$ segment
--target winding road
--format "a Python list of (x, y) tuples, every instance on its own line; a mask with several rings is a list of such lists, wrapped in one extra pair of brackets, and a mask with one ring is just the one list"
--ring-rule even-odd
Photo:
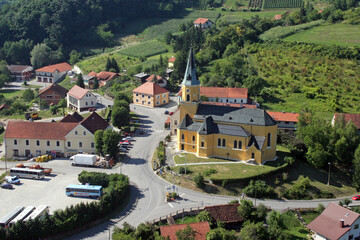
[[(167, 117), (164, 113), (165, 110), (174, 110), (176, 107), (174, 103), (172, 107), (152, 109), (138, 106), (131, 105), (131, 110), (137, 113), (141, 118), (141, 127), (146, 134), (142, 135), (136, 134), (133, 148), (129, 151), (128, 156), (118, 168), (119, 172), (128, 175), (131, 182), (130, 191), (131, 195), (129, 204), (116, 218), (112, 220), (88, 230), (75, 235), (67, 239), (71, 240), (84, 239), (100, 240), (109, 239), (113, 230), (114, 226), (121, 227), (124, 222), (136, 226), (143, 222), (150, 221), (157, 218), (166, 216), (179, 210), (200, 207), (209, 205), (226, 204), (235, 197), (226, 196), (212, 195), (194, 191), (177, 186), (175, 186), (182, 199), (178, 201), (167, 203), (164, 198), (167, 188), (172, 187), (171, 184), (157, 176), (151, 168), (150, 164), (153, 153), (159, 143), (165, 136), (169, 134), (169, 130), (164, 130), (164, 123)], [(281, 200), (261, 200), (257, 199), (256, 204), (263, 204), (273, 209), (280, 210), (288, 208), (303, 208), (316, 207), (320, 203), (326, 205), (331, 202), (338, 202), (340, 199), (300, 200), (293, 200), (289, 201)], [(255, 199), (250, 200), (255, 201)]]

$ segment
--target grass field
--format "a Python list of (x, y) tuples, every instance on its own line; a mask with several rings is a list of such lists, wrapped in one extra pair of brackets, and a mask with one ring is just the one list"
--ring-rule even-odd
[(309, 232), (301, 223), (300, 220), (296, 217), (295, 213), (289, 211), (283, 214), (284, 218), (284, 222), (286, 227), (286, 229), (284, 232), (290, 235), (289, 237), (291, 238), (288, 238), (294, 240), (301, 239), (307, 239), (307, 234), (308, 236)]
[(0, 94), (4, 95), (5, 98), (12, 98), (18, 96), (18, 97), (22, 96), (23, 92), (24, 91), (19, 90), (5, 89), (1, 90), (0, 89)]
[(339, 24), (325, 24), (321, 26), (315, 27), (311, 29), (300, 32), (290, 36), (284, 39), (286, 41), (290, 41), (305, 42), (322, 44), (329, 45), (352, 46), (360, 46), (360, 25), (354, 25), (338, 23)]
[(303, 218), (306, 223), (307, 224), (308, 224), (314, 220), (314, 219), (320, 215), (320, 213), (315, 211), (311, 212), (303, 212), (301, 213), (301, 217)]
[[(232, 162), (229, 160), (220, 159), (212, 158), (199, 158), (195, 156), (197, 155), (187, 153), (186, 156), (186, 162), (189, 163), (198, 163), (215, 162)], [(176, 155), (174, 158), (175, 163), (178, 164), (184, 164), (185, 162), (185, 154), (181, 154), (183, 155)]]
[(274, 18), (275, 15), (279, 14), (283, 14), (288, 11), (292, 11), (295, 9), (278, 9), (274, 10), (266, 10), (258, 12), (249, 12), (251, 11), (245, 12), (241, 11), (233, 12), (228, 12), (225, 14), (219, 19), (226, 21), (230, 23), (235, 23), (239, 22), (243, 19), (249, 19), (254, 16), (258, 15), (259, 17), (263, 17)]
[(164, 53), (166, 53), (168, 50), (165, 44), (162, 43), (156, 40), (152, 40), (150, 41), (144, 42), (137, 45), (126, 48), (119, 51), (117, 51), (121, 54), (129, 56), (138, 57), (147, 57), (157, 55)]

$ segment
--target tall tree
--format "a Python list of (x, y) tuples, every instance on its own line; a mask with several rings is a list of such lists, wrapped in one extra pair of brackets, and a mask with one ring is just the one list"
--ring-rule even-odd
[(94, 76), (94, 80), (93, 89), (98, 89), (99, 87), (99, 81), (96, 76), (95, 78)]
[(40, 44), (35, 45), (33, 49), (31, 50), (30, 54), (31, 56), (30, 61), (35, 70), (36, 69), (46, 65), (50, 63), (49, 62), (51, 51), (50, 47), (48, 46), (44, 43), (40, 43)]
[(103, 155), (103, 135), (104, 131), (102, 130), (97, 130), (94, 135), (95, 141), (95, 145), (96, 151), (99, 155)]
[(77, 85), (82, 88), (86, 88), (85, 87), (83, 76), (82, 73), (80, 73), (77, 75), (77, 79), (76, 84)]
[(117, 132), (111, 129), (108, 129), (103, 132), (103, 154), (108, 154), (111, 156), (109, 157), (114, 157), (118, 154), (119, 150), (118, 144), (121, 139), (121, 135)]
[(79, 62), (81, 56), (82, 55), (75, 50), (72, 50), (69, 55), (69, 60), (70, 58), (69, 62), (71, 65), (75, 65), (78, 61)]
[(128, 124), (129, 122), (129, 110), (122, 106), (120, 107), (113, 108), (113, 110), (111, 116), (112, 122), (115, 127), (120, 128)]

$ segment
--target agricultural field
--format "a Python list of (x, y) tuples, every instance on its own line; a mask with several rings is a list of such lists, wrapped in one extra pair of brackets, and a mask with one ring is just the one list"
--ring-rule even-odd
[(152, 40), (150, 41), (144, 42), (137, 45), (126, 48), (118, 51), (119, 54), (135, 57), (147, 57), (157, 55), (164, 53), (166, 53), (168, 50), (165, 44), (160, 42), (156, 40)]
[(245, 12), (241, 11), (235, 12), (229, 12), (219, 18), (229, 23), (235, 23), (239, 22), (243, 19), (249, 19), (254, 16), (258, 15), (260, 17), (273, 18), (276, 16), (274, 15), (283, 14), (291, 9), (278, 9), (274, 10), (264, 10), (256, 12), (251, 12), (249, 11)]
[(252, 60), (258, 69), (259, 74), (267, 83), (268, 87), (263, 90), (264, 103), (263, 106), (269, 110), (280, 111), (292, 111), (299, 112), (304, 109), (309, 109), (322, 114), (323, 118), (331, 116), (335, 112), (342, 112), (355, 113), (360, 112), (360, 106), (357, 104), (360, 99), (359, 88), (360, 73), (359, 66), (356, 60), (340, 59), (333, 59), (317, 54), (311, 54), (306, 52), (307, 46), (296, 45), (292, 47), (281, 44), (262, 44), (256, 53), (251, 56)]
[(356, 46), (360, 46), (360, 25), (353, 25), (347, 24), (340, 23), (336, 24), (326, 24), (309, 29), (295, 34), (287, 37), (283, 40), (288, 41), (293, 41), (302, 42), (315, 43), (329, 45), (338, 45), (348, 47)]
[(302, 0), (262, 0), (264, 1), (262, 7), (263, 9), (274, 8), (300, 8), (304, 3), (304, 1)]
[(260, 9), (261, 9), (263, 4), (264, 3), (262, 2), (266, 0), (250, 0), (248, 6), (249, 9), (255, 9), (253, 8)]

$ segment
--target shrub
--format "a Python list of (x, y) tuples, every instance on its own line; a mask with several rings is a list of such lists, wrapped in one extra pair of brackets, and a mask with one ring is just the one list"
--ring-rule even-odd
[(323, 204), (319, 203), (317, 208), (316, 209), (317, 212), (321, 214), (325, 209), (325, 206)]
[(275, 196), (275, 192), (274, 189), (266, 184), (265, 181), (259, 180), (255, 181), (255, 183), (252, 179), (249, 184), (243, 191), (247, 196), (252, 197), (267, 197), (272, 198)]
[(178, 173), (181, 174), (185, 174), (185, 167), (180, 166), (178, 170)]
[(287, 165), (291, 165), (289, 166), (293, 165), (294, 161), (295, 163), (295, 159), (294, 158), (290, 156), (286, 156), (284, 159), (285, 162), (289, 164)]
[(212, 169), (209, 169), (205, 171), (204, 172), (204, 176), (211, 176), (209, 175), (214, 174), (218, 172), (216, 170), (211, 168)]
[(283, 182), (286, 182), (288, 179), (288, 172), (287, 174), (286, 172), (282, 174), (282, 178)]
[(198, 175), (194, 177), (194, 181), (196, 185), (196, 187), (201, 188), (203, 188), (205, 186), (204, 177), (199, 173)]
[(306, 191), (310, 186), (310, 179), (307, 177), (304, 178), (302, 175), (299, 180), (291, 187), (290, 188), (285, 190), (283, 194), (285, 195), (283, 196), (289, 199), (300, 199), (309, 198), (309, 197)]
[(224, 179), (222, 182), (222, 187), (226, 188), (228, 185), (228, 181), (229, 183), (228, 179)]

